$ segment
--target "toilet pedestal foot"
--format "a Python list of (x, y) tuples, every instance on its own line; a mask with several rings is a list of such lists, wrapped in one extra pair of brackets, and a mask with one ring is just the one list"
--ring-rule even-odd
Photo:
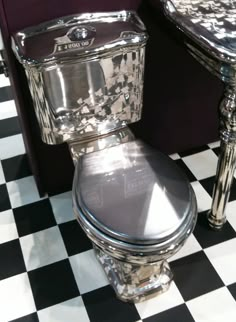
[(93, 245), (96, 256), (103, 267), (111, 285), (115, 291), (118, 298), (123, 301), (128, 302), (139, 302), (144, 301), (168, 290), (173, 277), (173, 275), (168, 264), (165, 260), (143, 265), (136, 264), (119, 260), (105, 253), (95, 245)]

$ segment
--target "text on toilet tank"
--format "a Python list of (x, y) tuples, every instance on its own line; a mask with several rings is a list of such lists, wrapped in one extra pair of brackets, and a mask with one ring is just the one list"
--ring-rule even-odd
[(87, 47), (91, 45), (92, 44), (92, 40), (83, 40), (85, 41), (73, 42), (57, 45), (56, 46), (56, 50), (57, 52), (61, 52), (63, 51), (75, 49)]

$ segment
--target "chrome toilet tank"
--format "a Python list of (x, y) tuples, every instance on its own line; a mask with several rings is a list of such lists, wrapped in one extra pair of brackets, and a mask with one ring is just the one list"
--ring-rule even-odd
[(148, 38), (143, 24), (134, 12), (120, 11), (122, 12), (84, 14), (69, 16), (41, 24), (35, 27), (25, 29), (12, 36), (12, 47), (19, 61), (24, 65), (28, 79), (29, 85), (41, 131), (41, 135), (44, 142), (50, 144), (57, 144), (65, 141), (82, 140), (101, 135), (122, 127), (129, 123), (137, 122), (141, 117), (145, 45)]

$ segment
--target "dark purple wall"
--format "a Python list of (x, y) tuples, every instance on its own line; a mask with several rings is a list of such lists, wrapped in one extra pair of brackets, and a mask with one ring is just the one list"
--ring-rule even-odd
[(42, 0), (3, 0), (3, 3), (8, 22), (9, 29), (12, 33), (12, 31), (17, 31), (23, 28), (33, 25), (38, 24), (44, 21), (71, 14), (76, 13), (92, 12), (101, 11), (111, 11), (129, 9), (137, 10), (142, 0), (121, 0), (117, 1), (107, 0)]
[(140, 7), (139, 14), (147, 28), (149, 39), (146, 50), (145, 82), (144, 83), (144, 103), (143, 116), (141, 121), (132, 126), (136, 134), (155, 147), (167, 153), (179, 152), (212, 142), (218, 139), (218, 105), (223, 92), (223, 85), (221, 81), (210, 73), (201, 65), (186, 51), (181, 34), (174, 25), (167, 20), (158, 4), (158, 0), (155, 0), (156, 6), (150, 6), (147, 0)]

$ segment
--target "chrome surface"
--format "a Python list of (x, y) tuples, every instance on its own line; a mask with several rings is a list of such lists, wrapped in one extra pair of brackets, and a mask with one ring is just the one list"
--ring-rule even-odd
[(170, 239), (165, 241), (158, 244), (149, 245), (143, 244), (145, 245), (128, 243), (118, 239), (113, 238), (99, 230), (87, 219), (82, 210), (76, 202), (76, 200), (73, 195), (73, 206), (74, 212), (78, 221), (83, 229), (87, 235), (92, 241), (96, 245), (101, 248), (108, 254), (113, 257), (120, 260), (130, 262), (135, 264), (144, 265), (166, 259), (170, 257), (176, 253), (184, 244), (187, 239), (193, 230), (195, 226), (197, 218), (197, 211), (195, 199), (195, 195), (192, 194), (190, 202), (192, 206), (192, 213), (193, 218), (185, 223), (182, 227), (182, 233), (177, 236), (174, 236)]
[(134, 140), (135, 138), (133, 134), (128, 127), (125, 127), (110, 133), (104, 136), (100, 136), (86, 141), (76, 141), (69, 143), (69, 147), (72, 158), (75, 164), (76, 165), (80, 157), (85, 154), (94, 152), (98, 151), (127, 142)]
[(171, 159), (140, 141), (136, 140), (82, 156), (78, 164), (78, 171), (75, 177), (74, 193), (78, 198), (77, 203), (89, 221), (100, 230), (114, 238), (136, 244), (145, 245), (151, 245), (168, 241), (173, 237), (177, 239), (186, 223), (196, 215), (193, 211), (192, 187), (179, 169)]
[(171, 271), (167, 261), (161, 261), (153, 263), (149, 263), (148, 265), (140, 265), (128, 262), (118, 260), (105, 253), (103, 250), (94, 245), (94, 251), (99, 261), (105, 270), (110, 283), (113, 287), (118, 298), (124, 301), (131, 302), (140, 302), (151, 298), (168, 290), (174, 275)]
[(87, 235), (93, 243), (96, 254), (106, 273), (118, 297), (124, 301), (136, 302), (145, 300), (168, 289), (172, 279), (172, 273), (166, 261), (171, 256), (179, 250), (183, 245), (195, 226), (197, 217), (197, 209), (195, 196), (190, 185), (185, 177), (170, 159), (139, 141), (131, 141), (80, 157), (76, 166), (73, 188), (73, 208), (77, 219)]
[(36, 113), (41, 130), (41, 135), (44, 142), (50, 144), (57, 144), (66, 141), (82, 140), (105, 134), (123, 127), (127, 124), (135, 122), (141, 119), (145, 46), (147, 38), (143, 25), (135, 13), (123, 11), (112, 13), (86, 14), (63, 18), (21, 31), (12, 37), (13, 49), (20, 62), (24, 64)]
[(236, 88), (232, 88), (228, 86), (225, 91), (225, 95), (220, 105), (220, 126), (221, 144), (220, 151), (216, 175), (216, 179), (213, 194), (212, 208), (208, 215), (208, 220), (210, 225), (213, 229), (217, 230), (221, 229), (226, 221), (226, 215), (225, 211), (228, 200), (229, 200), (230, 192), (236, 166)]
[(236, 0), (160, 0), (163, 2), (165, 13), (176, 23), (177, 27), (185, 31), (186, 33), (203, 47), (207, 49), (218, 59), (222, 61), (229, 62), (236, 62), (236, 34), (235, 30), (236, 22)]
[(45, 22), (36, 26), (30, 27), (20, 31), (13, 35), (12, 40), (12, 47), (15, 54), (20, 62), (25, 65), (41, 65), (52, 61), (56, 61), (62, 59), (72, 59), (72, 53), (83, 61), (89, 58), (93, 59), (118, 50), (123, 47), (136, 46), (139, 44), (145, 45), (147, 38), (145, 27), (137, 14), (133, 11), (119, 11), (115, 12), (86, 13), (62, 17), (57, 19)]
[(196, 0), (192, 1), (188, 0), (162, 0), (164, 11), (167, 17), (183, 32), (185, 45), (189, 52), (204, 66), (212, 73), (222, 80), (225, 84), (225, 92), (219, 108), (221, 146), (213, 192), (212, 206), (208, 216), (209, 223), (212, 228), (216, 230), (221, 229), (226, 221), (225, 209), (229, 198), (231, 186), (236, 165), (236, 118), (235, 114), (236, 82), (236, 1), (232, 0), (224, 0), (220, 1), (212, 0)]
[(134, 140), (133, 135), (126, 124), (138, 121), (141, 116), (145, 45), (147, 37), (143, 26), (135, 13), (121, 11), (114, 13), (87, 14), (59, 19), (21, 32), (15, 35), (13, 41), (13, 48), (20, 62), (24, 65), (44, 141), (51, 144), (67, 141), (76, 167), (72, 194), (74, 211), (79, 223), (93, 243), (96, 254), (119, 298), (131, 302), (141, 301), (168, 289), (173, 276), (165, 260), (180, 249), (195, 226), (197, 215), (196, 199), (191, 186), (176, 166), (173, 161), (139, 141)]

